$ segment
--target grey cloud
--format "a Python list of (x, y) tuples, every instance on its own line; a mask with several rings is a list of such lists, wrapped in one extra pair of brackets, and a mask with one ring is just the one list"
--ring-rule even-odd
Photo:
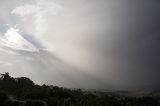
[[(59, 0), (50, 1), (50, 0), (42, 1), (35, 0), (34, 2), (25, 2), (24, 4), (38, 5), (39, 2), (51, 2), (63, 7), (54, 14), (49, 11), (40, 11), (28, 17), (20, 17), (15, 14), (9, 15), (2, 15), (10, 17), (8, 20), (0, 19), (2, 23), (18, 23), (19, 25), (24, 31), (22, 35), (29, 41), (40, 47), (42, 47), (41, 43), (37, 43), (39, 39), (44, 45), (55, 57), (63, 61), (53, 62), (48, 56), (49, 54), (35, 56), (33, 56), (35, 62), (32, 64), (24, 63), (24, 72), (28, 70), (40, 70), (40, 69), (47, 70), (46, 74), (42, 70), (40, 76), (44, 75), (44, 79), (48, 81), (48, 83), (52, 83), (52, 80), (54, 79), (57, 84), (77, 86), (84, 87), (95, 87), (106, 88), (111, 85), (117, 88), (125, 88), (129, 87), (134, 88), (138, 87), (142, 88), (150, 86), (157, 87), (160, 85), (160, 80), (158, 79), (160, 75), (159, 71), (160, 55), (159, 57), (160, 49), (159, 42), (160, 38), (159, 33), (160, 35), (160, 2), (157, 0), (133, 0), (135, 1), (127, 0), (83, 0), (79, 1), (71, 0), (67, 1)], [(40, 82), (44, 82), (44, 80), (40, 80), (38, 77), (34, 77), (37, 71), (33, 73), (28, 73), (27, 75), (31, 76)], [(54, 10), (54, 7), (45, 5), (42, 9), (50, 10)], [(17, 7), (17, 3), (15, 1), (15, 6), (12, 11), (22, 5), (23, 3)], [(75, 69), (67, 69), (72, 66), (76, 67), (75, 72), (73, 70)], [(67, 82), (62, 79), (60, 78), (66, 76)], [(35, 35), (36, 40), (32, 39), (35, 38), (27, 35)], [(30, 54), (20, 53), (23, 55), (32, 55)], [(74, 81), (75, 81), (73, 85), (68, 83)], [(61, 75), (57, 79), (55, 75)], [(60, 71), (51, 71), (55, 69)], [(64, 67), (64, 63), (68, 63)], [(5, 28), (1, 26), (3, 30)]]

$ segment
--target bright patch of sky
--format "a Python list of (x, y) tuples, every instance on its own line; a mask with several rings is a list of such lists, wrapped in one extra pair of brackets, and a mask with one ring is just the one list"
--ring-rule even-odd
[(36, 51), (37, 49), (35, 46), (25, 39), (24, 40), (23, 36), (21, 36), (20, 32), (19, 34), (19, 29), (17, 28), (12, 28), (12, 27), (8, 29), (6, 33), (3, 34), (5, 35), (0, 36), (0, 40), (2, 41), (4, 46), (11, 47), (12, 49), (23, 50), (32, 51)]

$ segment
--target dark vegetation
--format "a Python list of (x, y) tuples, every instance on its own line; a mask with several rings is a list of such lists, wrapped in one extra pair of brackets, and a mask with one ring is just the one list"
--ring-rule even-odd
[(95, 93), (88, 91), (82, 91), (81, 89), (77, 89), (73, 90), (55, 86), (51, 86), (43, 85), (41, 86), (34, 84), (34, 82), (28, 78), (24, 77), (16, 78), (11, 77), (8, 72), (4, 74), (1, 74), (0, 79), (0, 106), (160, 106), (160, 103), (158, 99), (154, 97), (150, 96), (138, 97), (134, 97), (115, 95), (109, 95), (107, 94), (99, 95), (94, 92)]

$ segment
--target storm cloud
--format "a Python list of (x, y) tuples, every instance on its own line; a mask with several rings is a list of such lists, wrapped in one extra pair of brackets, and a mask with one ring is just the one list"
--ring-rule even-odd
[[(134, 89), (143, 88), (153, 88), (159, 89), (160, 81), (159, 79), (160, 75), (160, 42), (160, 1), (156, 0), (133, 0), (135, 1), (127, 0), (82, 0), (78, 1), (72, 0), (65, 1), (61, 0), (11, 0), (13, 1), (5, 0), (1, 0), (0, 9), (1, 15), (0, 22), (1, 36), (4, 36), (11, 26), (12, 28), (18, 25), (15, 29), (19, 29), (18, 34), (35, 47), (37, 51), (14, 50), (10, 45), (10, 49), (4, 45), (0, 48), (4, 51), (11, 51), (10, 54), (2, 54), (6, 57), (12, 57), (5, 60), (1, 59), (2, 66), (4, 70), (0, 72), (8, 71), (14, 75), (24, 75), (30, 77), (39, 83), (43, 83), (54, 84), (66, 87), (97, 88), (114, 88), (123, 89), (136, 88)], [(20, 66), (24, 73), (15, 70), (11, 72), (12, 67), (18, 67), (19, 63), (24, 64)], [(21, 62), (13, 62), (13, 60), (18, 60)], [(18, 53), (16, 55), (12, 53)], [(28, 62), (25, 62), (27, 58)]]

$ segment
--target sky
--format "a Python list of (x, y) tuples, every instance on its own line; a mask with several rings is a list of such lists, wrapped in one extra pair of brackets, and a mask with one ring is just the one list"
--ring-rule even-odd
[(160, 89), (160, 42), (160, 0), (89, 0), (15, 0), (0, 0), (0, 73), (8, 72), (15, 77), (24, 76), (28, 77), (35, 81), (35, 83), (42, 84), (51, 84), (71, 88), (103, 89)]

